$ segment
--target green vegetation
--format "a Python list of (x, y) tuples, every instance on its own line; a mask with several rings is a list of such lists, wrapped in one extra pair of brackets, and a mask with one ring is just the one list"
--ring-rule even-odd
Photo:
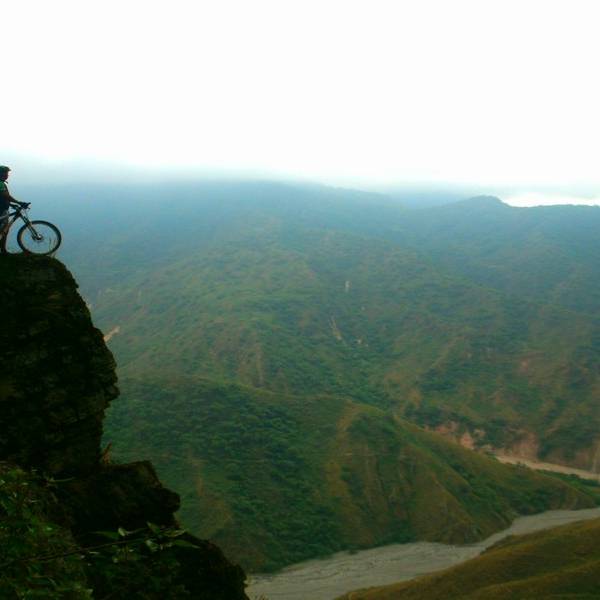
[(98, 532), (95, 543), (82, 546), (72, 537), (64, 510), (55, 500), (52, 490), (56, 483), (11, 465), (0, 464), (0, 582), (1, 598), (8, 600), (16, 600), (34, 598), (105, 599), (118, 591), (118, 597), (149, 600), (175, 599), (190, 597), (188, 591), (177, 582), (181, 566), (173, 549), (192, 546), (182, 538), (183, 531), (160, 528), (152, 524), (146, 529), (135, 531)]
[(568, 525), (522, 536), (513, 536), (502, 541), (478, 557), (460, 565), (435, 574), (403, 583), (351, 593), (343, 596), (340, 600), (420, 600), (502, 600), (532, 598), (546, 598), (591, 600), (600, 596), (600, 519)]
[[(139, 378), (154, 372), (176, 377), (187, 373), (279, 391), (308, 395), (323, 393), (341, 395), (382, 407), (396, 406), (407, 418), (433, 427), (454, 420), (468, 429), (486, 431), (484, 442), (500, 446), (513, 443), (523, 429), (537, 433), (547, 454), (573, 453), (592, 444), (600, 417), (593, 389), (598, 377), (592, 366), (596, 350), (580, 346), (592, 330), (588, 319), (555, 307), (543, 309), (528, 300), (518, 302), (497, 292), (443, 274), (405, 250), (384, 242), (334, 233), (284, 235), (276, 229), (245, 234), (245, 239), (223, 244), (147, 275), (134, 275), (100, 297), (95, 313), (108, 331), (118, 324), (122, 331), (111, 340), (122, 374)], [(573, 412), (569, 378), (580, 377), (576, 401), (580, 412)], [(584, 427), (574, 427), (582, 412), (589, 416)]]
[(183, 495), (183, 519), (196, 533), (213, 538), (247, 567), (267, 569), (341, 548), (415, 539), (471, 540), (504, 526), (515, 513), (569, 505), (578, 496), (572, 487), (546, 488), (549, 480), (474, 457), (408, 426), (403, 420), (467, 436), (481, 448), (517, 448), (524, 442), (543, 459), (588, 468), (592, 463), (599, 432), (600, 324), (596, 311), (600, 298), (599, 208), (512, 209), (489, 197), (421, 211), (404, 210), (383, 196), (309, 186), (235, 182), (213, 184), (90, 188), (84, 217), (79, 216), (61, 190), (61, 206), (68, 212), (60, 220), (67, 240), (63, 255), (75, 273), (102, 331), (117, 331), (109, 342), (119, 365), (123, 395), (113, 408), (107, 434), (120, 457), (148, 456), (156, 462), (163, 478)]
[(591, 496), (595, 499), (596, 503), (600, 505), (600, 482), (590, 479), (584, 479), (572, 474), (565, 474), (556, 472), (544, 471), (540, 471), (546, 475), (558, 479), (566, 483), (570, 486), (586, 494)]
[[(80, 556), (70, 553), (76, 546), (69, 531), (52, 522), (49, 516), (51, 512), (51, 501), (37, 482), (20, 469), (2, 464), (0, 474), (0, 587), (3, 591), (3, 598), (15, 599), (37, 597), (50, 597), (91, 598), (91, 590), (87, 589), (84, 564)], [(42, 557), (55, 557), (44, 561)]]
[(600, 210), (592, 207), (511, 208), (493, 199), (479, 199), (421, 211), (402, 210), (384, 197), (341, 190), (270, 184), (218, 183), (209, 185), (95, 190), (101, 197), (87, 212), (85, 235), (66, 217), (66, 257), (91, 304), (95, 320), (104, 331), (121, 328), (110, 341), (122, 376), (140, 378), (157, 373), (169, 379), (188, 374), (298, 395), (339, 395), (383, 408), (392, 408), (410, 420), (432, 428), (454, 422), (460, 432), (481, 430), (477, 444), (510, 448), (528, 433), (534, 437), (542, 459), (588, 466), (600, 425), (600, 408), (595, 399), (600, 377), (600, 322), (594, 310), (600, 300), (600, 250), (596, 233), (600, 225)]
[(474, 541), (508, 525), (513, 516), (552, 508), (593, 506), (592, 496), (561, 482), (519, 467), (505, 466), (485, 456), (474, 453), (398, 419), (383, 410), (333, 396), (294, 396), (230, 384), (218, 384), (195, 377), (170, 379), (148, 378), (142, 381), (126, 379), (122, 382), (123, 396), (109, 411), (106, 438), (114, 443), (115, 458), (125, 460), (144, 454), (154, 462), (164, 482), (182, 495), (181, 521), (197, 535), (214, 540), (233, 560), (252, 570), (271, 570), (297, 561), (345, 549), (421, 539), (454, 542)]

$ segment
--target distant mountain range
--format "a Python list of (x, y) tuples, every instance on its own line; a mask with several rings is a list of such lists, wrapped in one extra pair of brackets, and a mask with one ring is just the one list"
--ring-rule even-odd
[[(36, 207), (52, 209), (66, 236), (63, 258), (77, 275), (96, 321), (105, 332), (120, 328), (109, 342), (119, 363), (125, 401), (114, 413), (108, 435), (117, 437), (122, 452), (147, 450), (162, 468), (173, 472), (184, 495), (198, 495), (204, 516), (221, 505), (220, 518), (185, 516), (199, 528), (215, 527), (232, 548), (241, 527), (257, 543), (251, 565), (276, 566), (274, 555), (296, 560), (307, 555), (305, 540), (299, 549), (277, 545), (296, 528), (289, 523), (278, 533), (283, 517), (262, 523), (260, 492), (252, 491), (245, 510), (236, 505), (240, 485), (223, 480), (222, 463), (238, 433), (236, 397), (254, 419), (238, 424), (254, 435), (250, 457), (274, 431), (263, 431), (266, 405), (280, 406), (296, 429), (279, 435), (296, 449), (321, 427), (335, 443), (348, 406), (367, 417), (363, 442), (351, 434), (349, 445), (377, 446), (383, 422), (407, 445), (407, 421), (444, 432), (474, 447), (515, 453), (593, 470), (597, 469), (600, 416), (600, 320), (596, 312), (600, 301), (600, 207), (511, 208), (492, 197), (480, 197), (422, 210), (409, 210), (390, 197), (340, 189), (264, 182), (214, 182), (202, 184), (74, 187), (45, 191)], [(355, 508), (369, 491), (369, 477), (355, 464), (338, 463), (347, 473), (344, 509), (327, 503), (341, 493), (328, 488), (324, 503), (309, 501), (304, 515), (324, 536), (309, 553), (402, 538), (447, 539), (439, 522), (426, 535), (410, 518), (388, 535), (344, 537), (339, 533), (375, 507)], [(498, 488), (493, 491), (504, 499), (496, 520), (474, 514), (459, 494), (449, 491), (467, 515), (451, 535), (481, 534), (501, 525), (516, 509), (517, 491)], [(322, 489), (326, 457), (339, 455), (336, 447), (318, 450), (291, 469), (310, 488)], [(141, 424), (150, 431), (159, 424), (171, 438), (187, 438), (189, 445), (134, 433)], [(275, 474), (265, 485), (270, 515), (287, 492), (278, 493)], [(303, 405), (313, 407), (317, 421), (301, 427)], [(456, 464), (451, 475), (439, 475), (440, 490), (451, 490)], [(268, 470), (283, 473), (273, 453), (267, 456)], [(418, 495), (420, 484), (405, 481), (400, 487)], [(212, 431), (222, 444), (214, 447), (203, 438)], [(210, 418), (223, 401), (226, 419)], [(479, 457), (486, 470), (500, 468), (492, 460)], [(435, 462), (448, 449), (426, 450)], [(193, 487), (189, 480), (191, 464), (199, 474)], [(449, 465), (427, 468), (428, 472), (441, 474)], [(325, 529), (324, 522), (337, 523), (338, 529)], [(458, 473), (468, 488), (471, 477)], [(193, 401), (197, 385), (202, 400)], [(167, 410), (173, 400), (178, 411)]]

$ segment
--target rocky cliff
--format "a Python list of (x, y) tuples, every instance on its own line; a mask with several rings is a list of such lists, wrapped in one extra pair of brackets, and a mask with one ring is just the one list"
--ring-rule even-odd
[[(79, 295), (73, 277), (61, 263), (52, 258), (0, 255), (0, 309), (3, 317), (0, 329), (0, 522), (0, 563), (13, 573), (15, 579), (3, 582), (4, 587), (19, 586), (17, 565), (29, 565), (22, 576), (32, 578), (28, 585), (49, 585), (32, 566), (50, 562), (37, 546), (19, 548), (13, 543), (22, 525), (31, 532), (34, 521), (60, 533), (62, 551), (51, 554), (51, 562), (78, 554), (77, 550), (93, 547), (102, 550), (81, 551), (82, 566), (76, 569), (83, 597), (139, 598), (185, 597), (220, 600), (245, 600), (243, 570), (230, 564), (216, 546), (179, 531), (173, 514), (179, 507), (179, 496), (161, 485), (150, 462), (112, 465), (100, 448), (104, 410), (118, 396), (114, 361), (99, 332), (92, 324), (87, 307)], [(126, 568), (127, 576), (113, 572), (120, 556), (112, 553), (106, 573), (98, 565), (96, 554), (127, 548), (131, 555)], [(130, 565), (139, 563), (141, 576), (133, 592), (128, 586), (133, 579)], [(116, 542), (106, 541), (111, 532), (120, 537)]]

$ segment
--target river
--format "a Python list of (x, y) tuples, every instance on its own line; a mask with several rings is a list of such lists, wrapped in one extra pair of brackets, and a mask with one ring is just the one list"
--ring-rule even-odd
[(545, 512), (516, 519), (508, 529), (501, 531), (478, 543), (460, 546), (423, 542), (389, 545), (353, 553), (341, 552), (324, 559), (315, 559), (292, 565), (274, 574), (251, 576), (247, 593), (252, 600), (264, 597), (269, 600), (331, 600), (351, 590), (389, 584), (409, 579), (452, 566), (474, 557), (501, 539), (509, 535), (527, 533), (576, 521), (600, 517), (600, 508), (573, 511), (563, 510)]

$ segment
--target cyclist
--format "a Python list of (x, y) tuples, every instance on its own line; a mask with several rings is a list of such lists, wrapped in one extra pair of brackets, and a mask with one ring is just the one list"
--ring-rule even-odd
[(6, 166), (0, 166), (0, 236), (3, 232), (6, 224), (9, 207), (11, 202), (18, 203), (10, 194), (6, 183), (11, 169)]

